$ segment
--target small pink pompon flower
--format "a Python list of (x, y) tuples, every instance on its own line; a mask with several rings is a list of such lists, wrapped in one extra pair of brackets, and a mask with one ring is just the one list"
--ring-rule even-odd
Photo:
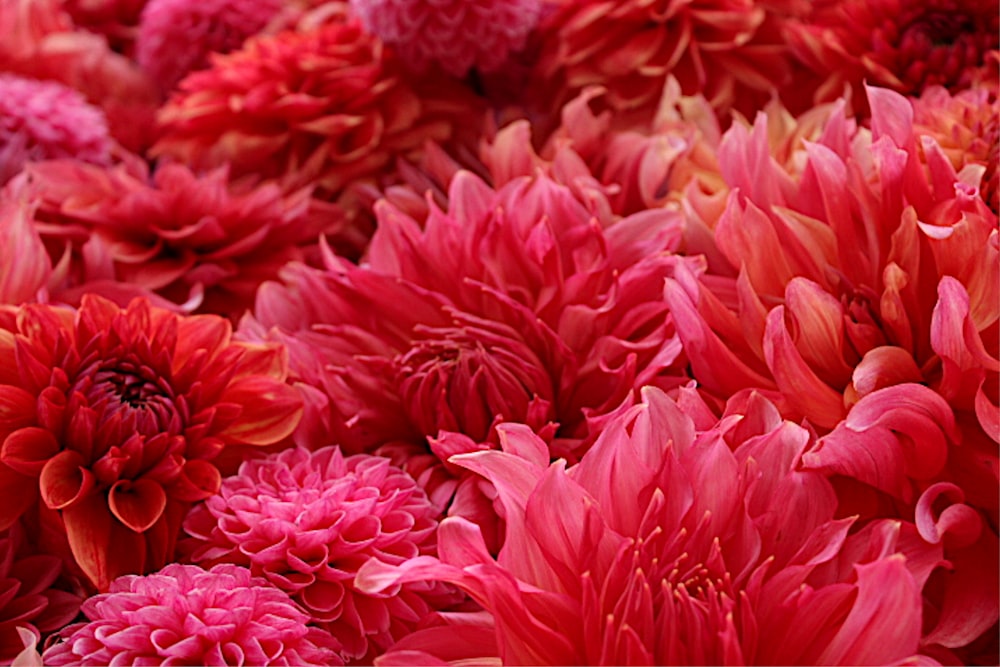
[(8, 180), (19, 171), (26, 162), (40, 159), (73, 157), (88, 162), (103, 163), (109, 161), (112, 146), (106, 118), (100, 109), (91, 105), (77, 92), (57, 82), (35, 80), (0, 72), (0, 184)]
[(128, 575), (115, 580), (108, 592), (86, 600), (81, 610), (89, 620), (66, 627), (61, 634), (62, 641), (49, 647), (43, 654), (43, 664), (54, 666), (67, 665), (276, 665), (285, 666), (342, 664), (331, 649), (332, 641), (325, 632), (307, 625), (309, 618), (285, 594), (241, 567), (225, 564), (206, 570), (193, 565), (170, 564), (157, 573), (144, 576)]
[(345, 657), (354, 658), (376, 654), (409, 632), (439, 602), (454, 602), (457, 598), (437, 584), (413, 582), (391, 592), (370, 595), (356, 591), (353, 580), (357, 570), (370, 558), (395, 566), (413, 557), (436, 554), (437, 511), (411, 477), (384, 458), (362, 454), (344, 457), (336, 446), (317, 450), (291, 449), (242, 464), (237, 475), (225, 479), (219, 492), (192, 510), (183, 525), (190, 537), (180, 545), (193, 561), (206, 565), (227, 562), (246, 566), (301, 604), (315, 624), (331, 631)]
[(351, 4), (370, 31), (395, 48), (409, 65), (421, 70), (434, 61), (452, 75), (461, 76), (474, 67), (484, 71), (493, 71), (503, 66), (509, 54), (522, 48), (529, 33), (540, 16), (541, 0), (351, 0)]

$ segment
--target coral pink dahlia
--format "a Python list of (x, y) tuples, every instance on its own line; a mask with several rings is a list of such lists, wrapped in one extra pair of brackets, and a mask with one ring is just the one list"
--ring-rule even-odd
[(369, 595), (356, 590), (353, 581), (357, 571), (369, 558), (394, 566), (420, 555), (436, 554), (437, 511), (411, 477), (384, 458), (362, 454), (344, 457), (338, 447), (327, 447), (311, 453), (303, 448), (286, 450), (266, 458), (246, 461), (235, 475), (224, 480), (218, 493), (193, 509), (183, 524), (191, 538), (182, 541), (181, 548), (194, 562), (206, 565), (225, 562), (243, 565), (287, 593), (307, 611), (315, 624), (331, 631), (345, 657), (358, 658), (377, 647), (379, 652), (408, 632), (431, 610), (435, 598), (448, 601), (449, 597), (437, 584), (412, 583), (390, 592)]
[(501, 68), (509, 54), (522, 48), (541, 11), (542, 0), (351, 0), (351, 4), (370, 31), (395, 48), (409, 64), (421, 70), (433, 61), (453, 75), (461, 76), (474, 66), (484, 72)]
[[(496, 487), (507, 521), (507, 539), (495, 561), (487, 552), (478, 529), (459, 517), (444, 519), (439, 530), (440, 560), (422, 556), (395, 567), (370, 561), (357, 576), (361, 589), (377, 591), (413, 580), (437, 578), (458, 584), (492, 614), (495, 646), (502, 663), (543, 665), (896, 664), (917, 654), (921, 628), (920, 590), (930, 570), (940, 562), (940, 548), (920, 547), (913, 526), (899, 521), (873, 522), (858, 529), (853, 518), (835, 519), (836, 500), (831, 483), (818, 473), (801, 471), (798, 460), (812, 438), (805, 429), (779, 419), (773, 407), (757, 397), (742, 416), (725, 420), (700, 433), (686, 414), (658, 389), (645, 388), (642, 402), (612, 419), (580, 463), (567, 469), (564, 460), (549, 465), (545, 444), (522, 425), (501, 425), (504, 450), (458, 455), (451, 461), (488, 477)], [(431, 663), (430, 656), (450, 650), (448, 635), (433, 627), (408, 639), (407, 649), (423, 644), (423, 654), (410, 659)]]
[(275, 347), (232, 342), (229, 322), (214, 316), (180, 317), (137, 298), (125, 309), (89, 294), (78, 311), (42, 305), (23, 306), (12, 322), (0, 322), (0, 474), (5, 500), (0, 506), (0, 529), (11, 525), (40, 498), (47, 508), (59, 511), (76, 562), (94, 586), (104, 591), (116, 575), (153, 570), (169, 561), (184, 512), (194, 502), (209, 496), (219, 488), (220, 475), (212, 461), (226, 445), (272, 445), (295, 429), (301, 410), (300, 399), (286, 383), (283, 351)]
[(49, 647), (42, 656), (45, 665), (159, 665), (176, 664), (199, 665), (340, 665), (330, 648), (331, 642), (326, 633), (308, 626), (308, 617), (283, 593), (243, 568), (231, 565), (219, 565), (207, 571), (192, 565), (170, 564), (157, 573), (144, 576), (125, 576), (115, 580), (108, 592), (88, 599), (81, 608), (88, 620), (65, 628), (61, 633), (62, 641)]
[(74, 157), (87, 162), (104, 163), (110, 160), (111, 143), (106, 119), (101, 110), (89, 104), (79, 93), (56, 82), (46, 82), (0, 73), (0, 185), (18, 172), (25, 162), (50, 158)]
[(136, 60), (166, 90), (171, 90), (188, 72), (207, 67), (210, 53), (227, 53), (240, 47), (244, 40), (262, 30), (283, 6), (282, 0), (149, 0), (142, 12), (136, 44)]

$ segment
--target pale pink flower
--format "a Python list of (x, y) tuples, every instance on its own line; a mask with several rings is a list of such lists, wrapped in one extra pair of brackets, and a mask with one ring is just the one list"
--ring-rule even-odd
[(452, 75), (463, 76), (472, 68), (490, 72), (503, 67), (509, 54), (523, 48), (528, 35), (539, 18), (542, 0), (351, 0), (351, 5), (364, 22), (367, 29), (395, 48), (410, 66), (422, 71), (433, 62)]
[(136, 60), (160, 85), (162, 89), (169, 91), (189, 72), (205, 68), (209, 63), (209, 55), (213, 53), (226, 53), (238, 49), (245, 39), (260, 32), (282, 8), (282, 0), (149, 0), (142, 12), (136, 40)]
[[(412, 580), (441, 579), (462, 587), (494, 617), (494, 645), (503, 664), (565, 665), (570, 664), (887, 664), (916, 658), (921, 630), (921, 586), (941, 560), (940, 548), (922, 544), (910, 523), (880, 520), (858, 527), (853, 518), (835, 519), (837, 503), (832, 485), (819, 473), (801, 470), (798, 460), (813, 438), (805, 429), (780, 419), (771, 405), (756, 396), (742, 414), (732, 414), (703, 432), (661, 390), (644, 388), (642, 402), (609, 421), (592, 449), (568, 471), (563, 460), (550, 465), (545, 443), (521, 425), (501, 425), (503, 450), (457, 456), (451, 461), (489, 478), (495, 486), (507, 521), (507, 540), (495, 561), (486, 550), (477, 528), (460, 518), (447, 518), (439, 529), (440, 560), (421, 556), (394, 568), (371, 560), (358, 574), (358, 585), (374, 592)], [(448, 635), (464, 632), (460, 624), (447, 633), (436, 627), (415, 635), (404, 645), (415, 659), (449, 651)], [(482, 657), (490, 642), (465, 647)], [(470, 625), (470, 636), (481, 636), (480, 625)]]
[(0, 184), (4, 183), (19, 171), (26, 162), (54, 158), (76, 158), (86, 162), (109, 163), (112, 145), (105, 116), (100, 109), (89, 104), (78, 92), (58, 83), (41, 81), (8, 74), (0, 73)]
[(109, 591), (84, 601), (82, 611), (89, 620), (66, 627), (61, 633), (62, 641), (47, 648), (42, 655), (45, 665), (166, 664), (233, 665), (342, 665), (332, 649), (333, 642), (325, 632), (307, 625), (309, 618), (282, 592), (244, 568), (226, 564), (206, 570), (193, 565), (170, 564), (157, 573), (144, 576), (126, 576), (116, 579)]
[(344, 457), (338, 447), (326, 447), (311, 453), (303, 449), (292, 449), (242, 463), (238, 473), (224, 480), (218, 494), (192, 509), (183, 525), (189, 537), (179, 547), (193, 562), (207, 566), (219, 563), (241, 564), (291, 596), (309, 614), (312, 623), (329, 631), (338, 642), (338, 649), (345, 658), (372, 657), (412, 630), (436, 606), (461, 600), (439, 584), (412, 583), (392, 592), (370, 595), (357, 591), (352, 581), (360, 565), (372, 558), (395, 566), (415, 556), (436, 554), (437, 511), (410, 475), (390, 464), (388, 459), (362, 454)]

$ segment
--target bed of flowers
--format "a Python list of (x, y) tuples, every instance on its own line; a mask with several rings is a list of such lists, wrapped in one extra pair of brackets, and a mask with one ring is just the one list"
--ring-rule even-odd
[(1000, 481), (1000, 249), (998, 151), (1000, 4), (993, 0), (0, 0), (0, 665), (927, 665), (998, 664)]

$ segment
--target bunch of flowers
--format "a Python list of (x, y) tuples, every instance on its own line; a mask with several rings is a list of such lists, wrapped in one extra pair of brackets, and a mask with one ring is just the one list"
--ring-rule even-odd
[(1000, 9), (997, 0), (624, 0), (0, 0), (0, 665), (997, 664), (1000, 660)]

